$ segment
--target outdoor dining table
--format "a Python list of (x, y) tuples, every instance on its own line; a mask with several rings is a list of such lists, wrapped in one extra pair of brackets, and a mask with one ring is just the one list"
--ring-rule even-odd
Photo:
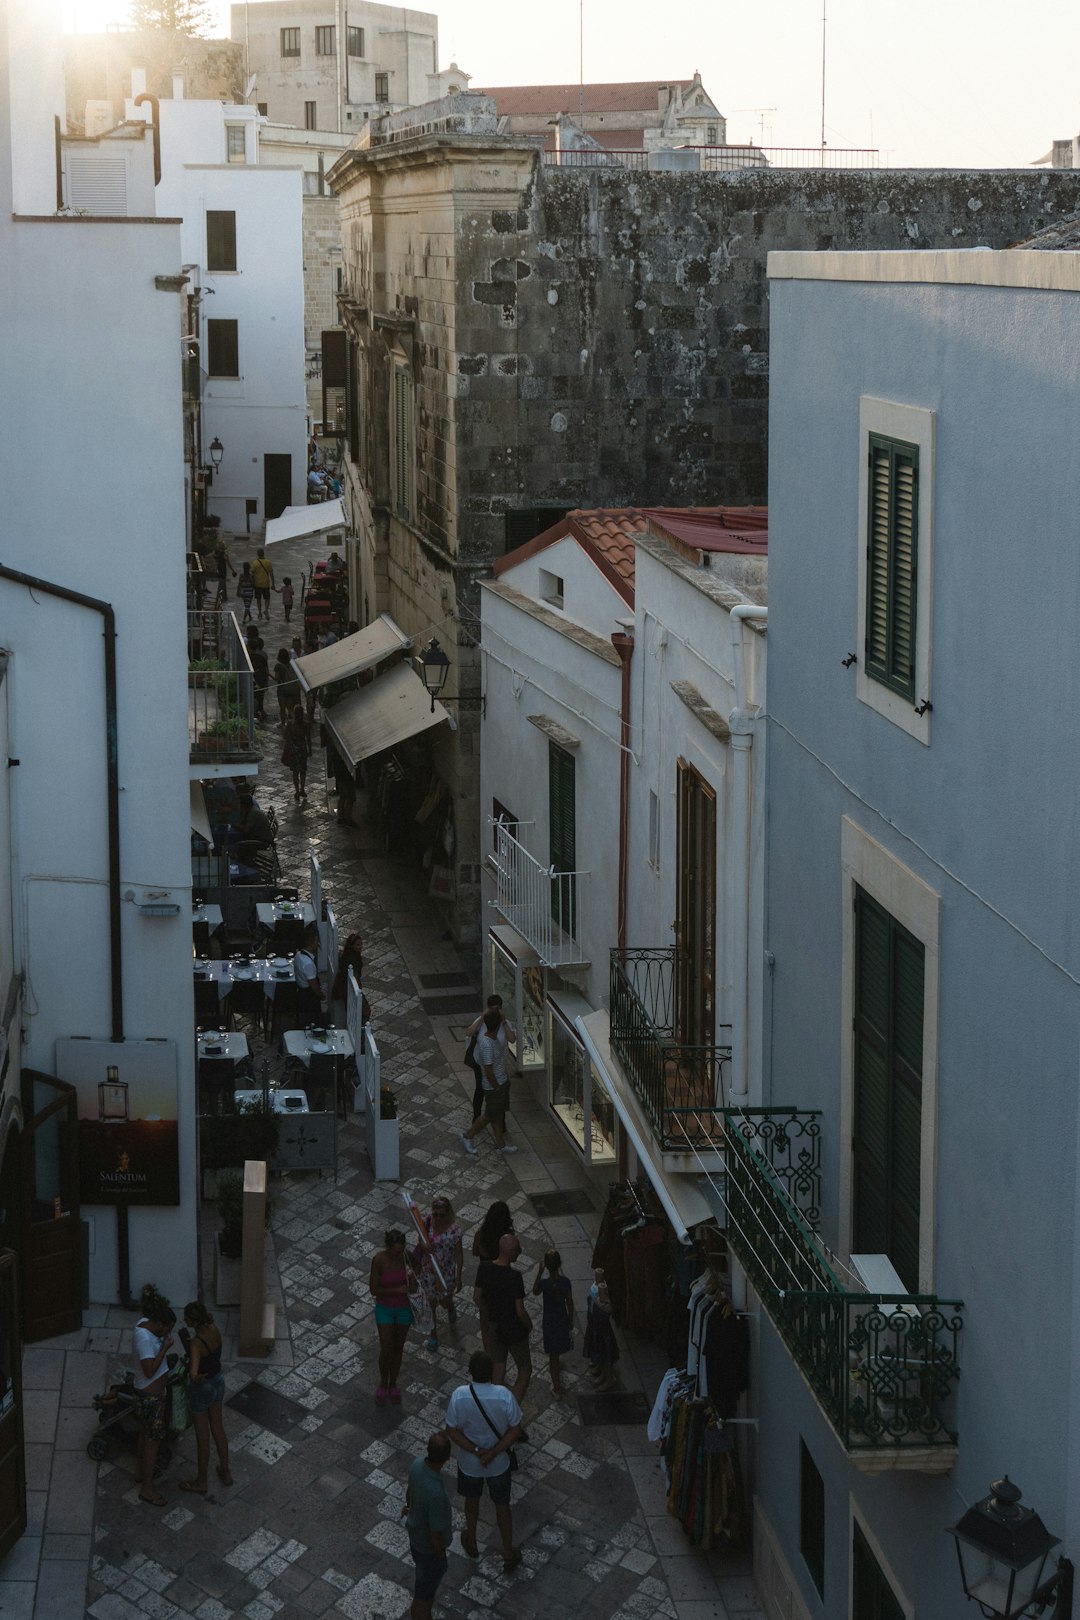
[(201, 905), (192, 907), (192, 924), (206, 923), (211, 932), (222, 926), (223, 920), (222, 908), (218, 905), (205, 903)]
[(213, 981), (217, 986), (219, 999), (224, 1000), (237, 986), (249, 983), (261, 984), (264, 994), (272, 1000), (279, 984), (291, 984), (295, 982), (291, 957), (277, 956), (268, 959), (254, 958), (246, 963), (223, 959), (200, 960), (195, 963), (194, 972), (197, 982)]
[(230, 1063), (234, 1066), (246, 1060), (250, 1054), (247, 1038), (243, 1033), (208, 1030), (200, 1034), (197, 1045), (197, 1053), (199, 1061)]
[[(273, 1112), (282, 1114), (310, 1112), (308, 1098), (304, 1091), (296, 1089), (277, 1089), (271, 1088), (265, 1095)], [(234, 1099), (238, 1108), (249, 1107), (258, 1107), (264, 1102), (264, 1092), (260, 1089), (237, 1089), (234, 1093)]]
[(341, 1058), (352, 1056), (354, 1052), (354, 1045), (348, 1032), (342, 1029), (328, 1028), (321, 1037), (317, 1037), (309, 1030), (293, 1030), (285, 1031), (282, 1038), (284, 1049), (289, 1056), (309, 1067), (313, 1055)]
[(314, 907), (306, 901), (294, 902), (257, 902), (255, 909), (257, 923), (271, 933), (279, 922), (298, 921), (307, 926), (314, 923), (316, 919)]

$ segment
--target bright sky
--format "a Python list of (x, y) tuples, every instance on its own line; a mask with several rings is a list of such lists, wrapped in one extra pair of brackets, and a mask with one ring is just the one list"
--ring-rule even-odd
[[(1047, 152), (1054, 137), (1068, 137), (1080, 131), (1080, 97), (1074, 68), (1080, 52), (1080, 9), (1057, 0), (981, 0), (906, 0), (902, 8), (853, 0), (827, 0), (826, 139), (831, 146), (876, 146), (890, 166), (1023, 167)], [(584, 0), (584, 74), (587, 82), (688, 77), (699, 68), (705, 85), (728, 122), (728, 140), (779, 146), (818, 145), (821, 125), (822, 0), (762, 0), (727, 9), (693, 0)], [(454, 58), (476, 85), (577, 82), (579, 67), (579, 0), (547, 0), (539, 7), (497, 0), (428, 0), (439, 17), (441, 64)], [(66, 26), (89, 30), (124, 16), (126, 0), (61, 0)], [(218, 4), (221, 33), (228, 33), (228, 5)]]

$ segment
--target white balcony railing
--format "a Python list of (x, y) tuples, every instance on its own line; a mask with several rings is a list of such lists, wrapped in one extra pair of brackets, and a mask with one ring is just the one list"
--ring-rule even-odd
[(579, 941), (583, 899), (587, 896), (588, 872), (556, 872), (549, 866), (542, 866), (505, 824), (493, 823), (495, 838), (496, 907), (509, 924), (533, 947), (543, 964), (555, 967), (587, 962)]

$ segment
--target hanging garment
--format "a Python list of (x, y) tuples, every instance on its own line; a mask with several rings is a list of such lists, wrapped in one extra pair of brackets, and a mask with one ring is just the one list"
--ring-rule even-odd
[(704, 1363), (707, 1371), (708, 1391), (722, 1419), (732, 1417), (736, 1413), (739, 1397), (748, 1386), (749, 1370), (749, 1332), (746, 1320), (737, 1316), (731, 1304), (727, 1304), (711, 1314), (707, 1321), (704, 1343)]

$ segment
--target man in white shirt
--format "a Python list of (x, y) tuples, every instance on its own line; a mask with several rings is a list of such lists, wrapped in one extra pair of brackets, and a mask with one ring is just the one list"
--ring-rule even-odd
[(316, 931), (312, 929), (306, 933), (301, 947), (296, 953), (293, 960), (293, 971), (297, 989), (297, 1017), (302, 1029), (319, 1022), (323, 1012), (324, 994), (318, 972), (316, 952), (318, 948)]
[(497, 1151), (505, 1155), (516, 1152), (517, 1148), (506, 1141), (506, 1117), (510, 1095), (506, 1042), (498, 1039), (503, 1020), (502, 1014), (494, 1008), (484, 1013), (484, 1029), (477, 1039), (474, 1051), (475, 1059), (480, 1068), (483, 1093), (483, 1112), (459, 1138), (470, 1155), (477, 1152), (473, 1138), (491, 1124)]
[[(465, 1063), (472, 1070), (475, 1080), (472, 1118), (473, 1124), (481, 1118), (483, 1111), (483, 1072), (475, 1057), (476, 1042), (484, 1026), (485, 1013), (495, 1010), (503, 1014), (503, 1000), (500, 994), (493, 994), (488, 997), (484, 1011), (478, 1014), (466, 1031), (469, 1044), (466, 1049)], [(508, 1069), (507, 1043), (517, 1043), (517, 1034), (504, 1013), (496, 1036), (503, 1047), (505, 1063)]]
[(476, 1537), (480, 1502), (485, 1485), (495, 1506), (496, 1519), (502, 1544), (504, 1573), (511, 1574), (521, 1562), (521, 1551), (513, 1546), (512, 1532), (510, 1451), (521, 1434), (522, 1412), (510, 1389), (492, 1382), (493, 1368), (491, 1357), (484, 1351), (476, 1351), (469, 1361), (470, 1383), (458, 1387), (449, 1398), (445, 1422), (446, 1432), (457, 1449), (457, 1489), (464, 1502), (465, 1528), (461, 1535), (462, 1550), (471, 1558), (479, 1557)]

